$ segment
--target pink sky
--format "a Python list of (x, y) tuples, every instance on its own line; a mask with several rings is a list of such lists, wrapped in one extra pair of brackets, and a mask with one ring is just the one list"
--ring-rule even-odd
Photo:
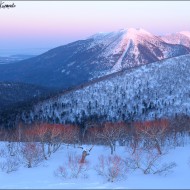
[[(0, 47), (0, 57), (4, 53), (14, 51), (17, 53), (21, 53), (20, 51), (30, 52), (30, 49), (37, 48), (35, 52), (31, 53), (41, 53), (39, 48), (46, 48), (41, 51), (71, 42), (76, 40), (83, 39), (97, 32), (107, 32), (116, 31), (122, 28), (128, 28), (133, 27), (137, 28), (141, 27), (150, 32), (156, 34), (163, 34), (177, 32), (183, 30), (190, 30), (190, 10), (189, 12), (190, 2), (186, 1), (170, 1), (166, 2), (162, 1), (151, 2), (139, 1), (103, 1), (105, 2), (97, 1), (40, 1), (15, 1), (16, 7), (13, 9), (0, 9), (0, 36), (1, 40)], [(12, 3), (11, 0), (5, 3)]]

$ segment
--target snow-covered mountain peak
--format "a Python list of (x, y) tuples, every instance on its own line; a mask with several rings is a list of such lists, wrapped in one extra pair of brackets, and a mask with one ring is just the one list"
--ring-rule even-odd
[(188, 31), (183, 31), (179, 32), (179, 33), (184, 35), (190, 38), (190, 32)]
[(121, 29), (117, 31), (109, 32), (99, 32), (87, 38), (88, 39), (100, 40), (111, 39), (117, 36), (121, 36), (122, 37), (121, 39), (125, 41), (128, 40), (126, 41), (131, 40), (135, 42), (140, 38), (147, 36), (148, 37), (154, 37), (154, 35), (153, 35), (144, 29), (142, 28), (123, 28), (125, 29)]
[(129, 35), (131, 33), (138, 35), (151, 35), (152, 37), (152, 34), (145, 30), (146, 29), (140, 28), (135, 29), (137, 28), (129, 28), (128, 31)]
[(178, 44), (183, 45), (189, 48), (190, 46), (190, 32), (188, 31), (183, 31), (179, 32), (167, 35), (161, 37), (162, 39), (163, 40), (167, 43), (174, 44)]
[(127, 29), (123, 29), (120, 31), (124, 32), (125, 38), (132, 40), (135, 42), (139, 40), (139, 38), (146, 37), (146, 36), (149, 37), (153, 37), (153, 35), (147, 31), (141, 28), (136, 28), (138, 29), (134, 28), (129, 28)]
[(148, 42), (156, 44), (158, 43), (156, 42), (161, 40), (159, 39), (155, 36), (149, 32), (141, 28), (135, 29), (137, 28), (129, 28), (127, 29), (122, 30), (124, 31), (122, 38), (122, 41), (121, 39), (120, 44), (121, 48), (124, 44), (126, 47), (126, 44), (130, 41), (134, 46), (138, 46), (138, 44), (146, 44)]
[[(102, 59), (101, 67), (105, 67), (108, 73), (112, 73), (120, 70), (127, 67), (131, 67), (131, 65), (139, 65), (160, 60), (166, 58), (172, 57), (176, 55), (176, 53), (179, 55), (184, 54), (180, 51), (188, 52), (188, 50), (185, 50), (185, 47), (176, 47), (178, 46), (173, 47), (168, 43), (166, 44), (161, 38), (154, 35), (142, 28), (125, 28), (107, 33), (101, 32), (94, 35), (89, 38), (93, 40), (88, 47), (89, 51), (93, 51), (97, 48), (102, 48), (103, 50), (98, 55), (98, 60), (93, 61), (93, 65), (100, 64), (100, 59)], [(101, 74), (95, 75), (97, 77), (101, 76)]]

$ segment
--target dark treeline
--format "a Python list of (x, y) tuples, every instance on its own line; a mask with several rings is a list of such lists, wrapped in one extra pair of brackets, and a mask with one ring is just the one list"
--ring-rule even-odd
[(19, 142), (38, 142), (50, 144), (52, 146), (57, 146), (57, 144), (65, 143), (68, 144), (84, 144), (105, 145), (110, 147), (110, 149), (112, 154), (115, 150), (117, 142), (120, 146), (129, 146), (133, 149), (134, 153), (140, 144), (146, 147), (153, 147), (162, 155), (162, 145), (170, 143), (171, 146), (176, 146), (182, 143), (184, 135), (190, 136), (190, 117), (184, 116), (179, 116), (171, 119), (167, 119), (138, 122), (129, 122), (129, 123), (121, 121), (122, 122), (97, 122), (90, 120), (86, 121), (79, 125), (73, 124), (56, 124), (40, 123), (28, 124), (18, 123), (16, 127), (12, 128), (0, 128), (0, 141)]

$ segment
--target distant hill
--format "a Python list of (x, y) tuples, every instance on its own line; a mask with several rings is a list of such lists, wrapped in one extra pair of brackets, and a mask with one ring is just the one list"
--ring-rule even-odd
[(36, 56), (34, 55), (11, 55), (13, 56), (0, 57), (0, 64), (8, 64), (15, 63), (22, 60), (28, 59)]
[(40, 97), (45, 96), (47, 96), (52, 93), (50, 89), (46, 89), (46, 88), (33, 85), (25, 84), (21, 83), (5, 82), (0, 82), (0, 112), (13, 107), (22, 103), (24, 103), (30, 101), (34, 99), (40, 99)]

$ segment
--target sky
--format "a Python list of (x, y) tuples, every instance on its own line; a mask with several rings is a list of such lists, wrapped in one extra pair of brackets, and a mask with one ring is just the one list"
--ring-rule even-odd
[(49, 49), (75, 41), (80, 39), (84, 39), (98, 32), (107, 32), (116, 31), (125, 28), (142, 28), (156, 35), (162, 35), (182, 31), (190, 31), (190, 1), (6, 1), (5, 3), (10, 4), (14, 2), (16, 6), (15, 8), (5, 9), (0, 8), (0, 56), (15, 54), (39, 54)]

